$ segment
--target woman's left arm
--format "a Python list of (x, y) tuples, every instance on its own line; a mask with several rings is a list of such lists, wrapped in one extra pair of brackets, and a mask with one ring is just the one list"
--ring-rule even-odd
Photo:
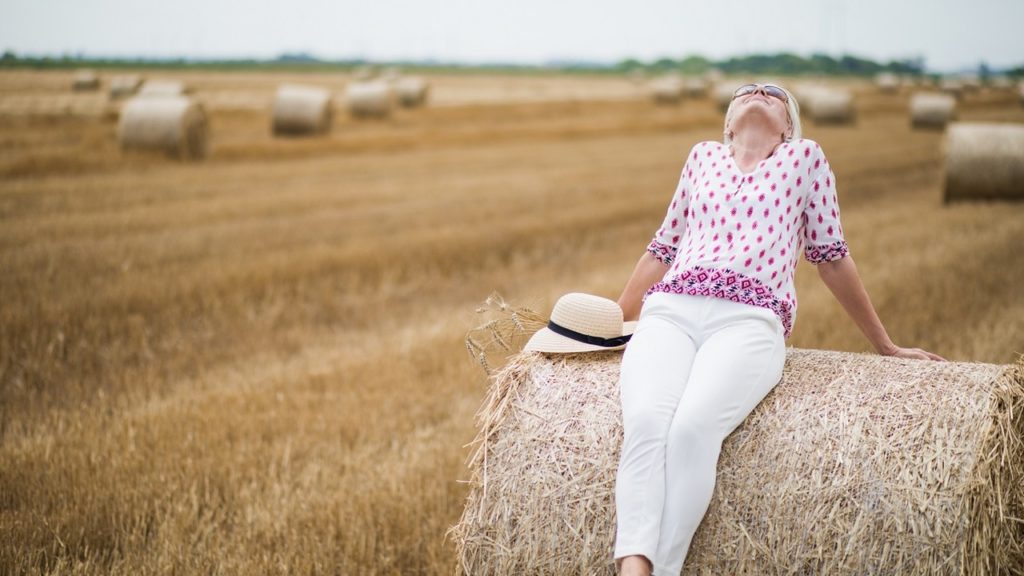
[(879, 354), (906, 358), (945, 361), (942, 356), (917, 348), (902, 348), (895, 345), (889, 337), (878, 316), (863, 285), (852, 257), (848, 254), (838, 259), (817, 263), (819, 276), (874, 347)]

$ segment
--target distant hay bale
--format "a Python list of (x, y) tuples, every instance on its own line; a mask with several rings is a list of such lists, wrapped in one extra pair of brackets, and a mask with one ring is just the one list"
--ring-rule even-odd
[(637, 68), (633, 68), (628, 72), (627, 76), (630, 82), (637, 85), (642, 84), (647, 80), (647, 75), (643, 69)]
[(371, 80), (376, 76), (376, 69), (370, 65), (364, 65), (358, 67), (353, 70), (353, 79), (359, 82), (363, 82)]
[(713, 97), (720, 111), (726, 112), (732, 101), (735, 92), (739, 85), (731, 82), (721, 82), (716, 84), (713, 90)]
[(87, 70), (83, 69), (75, 72), (72, 79), (72, 89), (75, 91), (91, 91), (98, 90), (100, 86), (100, 81), (98, 75), (92, 70)]
[(875, 84), (879, 91), (890, 94), (897, 93), (900, 88), (900, 80), (898, 76), (889, 72), (884, 72), (876, 75), (875, 80)]
[(682, 99), (684, 92), (684, 84), (682, 79), (678, 75), (668, 74), (652, 80), (649, 87), (654, 101), (659, 104), (676, 104)]
[(405, 77), (398, 80), (395, 84), (395, 92), (398, 103), (405, 107), (418, 107), (425, 104), (429, 93), (429, 85), (424, 79), (417, 77)]
[(966, 199), (987, 199), (1024, 200), (1024, 125), (988, 123), (953, 123), (947, 129), (944, 199), (948, 201)]
[(276, 93), (272, 113), (272, 131), (274, 135), (306, 135), (323, 134), (330, 131), (333, 113), (330, 91), (321, 87), (287, 84), (280, 85)]
[(709, 83), (705, 78), (699, 77), (687, 77), (683, 83), (683, 93), (688, 98), (704, 98), (707, 94), (709, 90)]
[[(713, 500), (691, 544), (684, 574), (816, 574), (843, 575), (1021, 574), (1024, 562), (1024, 359), (1008, 366), (973, 363), (941, 363), (837, 352), (789, 349), (782, 381), (723, 443)], [(622, 435), (618, 383), (620, 352), (559, 356), (519, 353), (497, 374), (477, 418), (480, 426), (471, 463), (470, 492), (460, 521), (450, 531), (464, 575), (615, 574), (612, 557), (615, 526), (614, 487)]]
[(138, 95), (141, 97), (167, 97), (184, 96), (189, 94), (191, 90), (184, 82), (169, 80), (150, 80), (145, 82), (139, 90)]
[(819, 124), (847, 124), (855, 121), (856, 115), (852, 93), (848, 90), (832, 89), (820, 89), (812, 92), (806, 108), (812, 120)]
[(346, 91), (346, 98), (350, 114), (354, 117), (361, 118), (375, 117), (380, 118), (389, 116), (392, 109), (394, 96), (392, 88), (386, 82), (376, 81), (369, 82), (359, 82), (348, 84)]
[(996, 90), (1003, 91), (1012, 89), (1013, 85), (1012, 81), (1009, 77), (1002, 75), (992, 76), (988, 81), (988, 86)]
[(939, 83), (939, 89), (944, 92), (953, 96), (959, 99), (964, 94), (965, 90), (963, 82), (954, 78), (942, 78)]
[(123, 149), (151, 150), (164, 152), (171, 156), (183, 159), (200, 159), (206, 155), (208, 131), (206, 114), (201, 105), (190, 98), (181, 96), (169, 96), (160, 98), (134, 97), (126, 103), (121, 113), (118, 129), (119, 140)]
[(137, 75), (117, 75), (110, 78), (109, 95), (110, 99), (123, 99), (135, 95), (142, 83), (142, 78)]
[(942, 129), (955, 118), (956, 100), (952, 95), (940, 93), (918, 93), (913, 95), (910, 101), (910, 107), (911, 125), (916, 128), (937, 128)]

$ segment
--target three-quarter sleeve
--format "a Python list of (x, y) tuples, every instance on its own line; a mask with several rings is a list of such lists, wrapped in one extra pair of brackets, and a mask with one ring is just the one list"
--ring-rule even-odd
[(689, 215), (690, 195), (690, 181), (693, 175), (689, 156), (687, 161), (684, 165), (674, 194), (662, 224), (647, 247), (647, 251), (664, 264), (669, 265), (674, 261), (679, 244), (685, 232), (687, 219)]
[(807, 189), (802, 217), (803, 221), (804, 258), (814, 264), (841, 259), (849, 253), (840, 221), (840, 212), (834, 174), (819, 148), (819, 157), (815, 159), (816, 169)]

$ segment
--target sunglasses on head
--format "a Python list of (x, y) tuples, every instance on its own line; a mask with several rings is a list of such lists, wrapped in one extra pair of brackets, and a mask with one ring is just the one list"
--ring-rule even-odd
[(778, 99), (784, 102), (788, 103), (788, 97), (785, 91), (780, 87), (770, 84), (759, 85), (757, 84), (747, 84), (737, 88), (733, 95), (734, 99), (738, 97), (747, 95), (755, 92), (760, 89), (767, 95)]

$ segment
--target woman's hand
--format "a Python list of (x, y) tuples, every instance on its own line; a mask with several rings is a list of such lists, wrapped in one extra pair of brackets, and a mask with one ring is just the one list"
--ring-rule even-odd
[(893, 350), (884, 352), (883, 355), (910, 359), (941, 361), (947, 361), (946, 359), (936, 354), (917, 348), (902, 348), (897, 346)]

